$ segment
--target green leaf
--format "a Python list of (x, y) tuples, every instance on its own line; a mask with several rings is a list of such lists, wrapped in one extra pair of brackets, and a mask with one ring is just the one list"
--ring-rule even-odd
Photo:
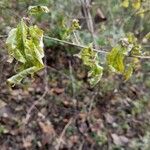
[(36, 26), (32, 26), (28, 27), (24, 22), (23, 19), (16, 28), (11, 30), (6, 41), (7, 49), (8, 47), (8, 52), (9, 56), (13, 58), (17, 61), (19, 62), (19, 72), (15, 75), (8, 79), (8, 82), (12, 84), (19, 84), (26, 76), (31, 75), (35, 73), (44, 67), (43, 61), (42, 58), (44, 57), (43, 44), (43, 31)]
[(118, 73), (122, 73), (121, 74), (123, 73), (125, 69), (124, 62), (125, 55), (124, 52), (124, 48), (120, 45), (118, 45), (114, 47), (111, 51), (111, 52), (108, 53), (107, 58), (107, 62), (110, 67), (112, 71), (114, 71)]
[(148, 32), (144, 38), (147, 38), (145, 39), (150, 40), (150, 31), (149, 34)]
[(31, 67), (26, 69), (11, 77), (7, 80), (10, 84), (15, 84), (13, 85), (18, 84), (24, 79), (24, 78), (30, 74), (31, 75), (38, 71), (39, 69), (40, 68), (33, 66), (35, 67)]
[(128, 42), (134, 44), (138, 43), (137, 42), (137, 39), (134, 35), (134, 34), (130, 32), (128, 33), (127, 34)]
[(6, 126), (0, 125), (0, 135), (1, 135), (6, 131), (8, 130), (4, 127)]
[(17, 28), (12, 29), (9, 33), (8, 37), (6, 41), (6, 44), (8, 48), (8, 53), (11, 58), (15, 58), (18, 61), (24, 63), (26, 62), (24, 54), (24, 38), (26, 38), (26, 32), (27, 34), (26, 27), (23, 22), (22, 20), (21, 22), (18, 26)]
[(103, 72), (103, 66), (102, 68), (99, 64), (99, 60), (97, 52), (96, 52), (92, 49), (92, 45), (89, 45), (91, 46), (82, 49), (78, 55), (75, 56), (77, 56), (82, 60), (84, 65), (86, 65), (89, 69), (88, 75), (90, 84), (93, 86), (95, 86), (100, 80), (102, 76)]
[(84, 65), (90, 66), (91, 67), (96, 60), (97, 58), (97, 53), (94, 51), (93, 51), (91, 46), (90, 46), (86, 48), (83, 48), (79, 54), (80, 57), (83, 61)]
[(75, 19), (73, 19), (70, 29), (72, 31), (82, 28), (81, 27), (79, 24), (79, 20)]
[(133, 73), (133, 66), (132, 65), (128, 65), (128, 66), (124, 73), (125, 81), (129, 80), (131, 77)]
[(133, 33), (128, 33), (127, 36), (129, 45), (128, 46), (132, 44), (132, 48), (130, 53), (131, 55), (132, 56), (137, 55), (141, 55), (142, 53), (141, 49), (142, 51), (142, 46), (139, 44), (137, 39), (134, 35)]
[(131, 56), (140, 55), (142, 54), (141, 50), (141, 46), (138, 42), (137, 38), (135, 37), (133, 33), (128, 33), (126, 37), (121, 39), (115, 47), (108, 53), (107, 58), (107, 63), (110, 67), (112, 71), (116, 72), (123, 75), (125, 78), (125, 80), (128, 80), (131, 76), (133, 72), (133, 67), (135, 67), (136, 61), (135, 63), (133, 56), (131, 59), (130, 57), (130, 62), (128, 64), (128, 59), (125, 59), (125, 56)]
[(95, 86), (101, 79), (103, 72), (103, 67), (99, 66), (101, 65), (95, 64), (94, 63), (93, 68), (92, 66), (88, 74), (88, 77), (90, 77), (89, 81), (92, 86)]
[(43, 31), (36, 26), (33, 26), (29, 27), (29, 33), (31, 37), (31, 39), (36, 47), (37, 47), (37, 52), (41, 53), (38, 55), (40, 55), (40, 59), (44, 57), (44, 53), (43, 48), (44, 47), (43, 40)]
[(131, 56), (134, 56), (139, 55), (137, 56), (141, 55), (142, 55), (141, 47), (142, 49), (141, 45), (136, 45), (132, 48), (131, 52)]
[(97, 52), (96, 52), (92, 49), (92, 45), (88, 46), (90, 47), (83, 48), (77, 56), (82, 60), (84, 65), (86, 65), (89, 69), (88, 75), (90, 84), (93, 86), (95, 86), (100, 80), (102, 76), (103, 72), (103, 66), (102, 68), (99, 64), (99, 61)]
[(49, 9), (45, 6), (29, 6), (28, 10), (29, 14), (34, 15), (42, 13), (49, 13)]

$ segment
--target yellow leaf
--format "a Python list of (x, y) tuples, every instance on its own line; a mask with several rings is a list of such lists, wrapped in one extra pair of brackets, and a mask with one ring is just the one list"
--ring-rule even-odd
[(125, 68), (124, 64), (124, 60), (125, 56), (124, 53), (124, 49), (121, 45), (117, 45), (111, 50), (112, 51), (108, 53), (107, 58), (107, 62), (111, 70), (115, 72), (123, 74), (121, 73), (123, 73)]
[(139, 16), (142, 18), (144, 17), (145, 10), (142, 8), (141, 7), (137, 14)]
[(141, 0), (134, 0), (132, 3), (132, 7), (137, 10), (138, 9), (140, 9), (141, 5)]
[(129, 0), (123, 0), (122, 4), (121, 5), (126, 8), (130, 7), (129, 6)]

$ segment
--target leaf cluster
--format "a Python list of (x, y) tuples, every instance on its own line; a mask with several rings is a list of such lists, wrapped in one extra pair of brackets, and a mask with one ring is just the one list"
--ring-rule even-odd
[(43, 44), (43, 31), (36, 26), (27, 26), (24, 21), (23, 18), (19, 24), (18, 24), (17, 28), (12, 29), (10, 32), (6, 41), (6, 44), (8, 49), (9, 57), (10, 57), (9, 61), (12, 62), (13, 60), (14, 59), (19, 62), (18, 70), (16, 75), (13, 76), (8, 79), (8, 82), (12, 84), (19, 84), (26, 76), (31, 75), (32, 75), (44, 67), (44, 65), (42, 59), (44, 57)]
[(115, 72), (124, 75), (126, 81), (127, 80), (131, 77), (135, 64), (135, 58), (131, 58), (130, 62), (128, 64), (126, 60), (128, 58), (125, 56), (133, 56), (140, 55), (142, 54), (141, 50), (141, 46), (142, 45), (138, 44), (137, 38), (132, 33), (128, 33), (126, 37), (120, 40), (117, 45), (113, 48), (112, 48), (111, 52), (108, 53), (107, 58), (107, 63), (113, 72)]
[(82, 60), (84, 65), (86, 65), (89, 69), (88, 75), (90, 84), (93, 86), (95, 86), (100, 80), (102, 76), (103, 72), (103, 67), (99, 65), (99, 58), (97, 52), (96, 52), (92, 49), (92, 45), (89, 45), (91, 46), (82, 49), (78, 55), (79, 59), (80, 57), (81, 59)]
[(127, 8), (131, 5), (133, 9), (137, 11), (138, 10), (137, 16), (138, 15), (143, 18), (144, 17), (145, 9), (144, 5), (143, 4), (144, 2), (148, 2), (148, 0), (123, 0), (122, 5), (121, 3), (122, 7)]

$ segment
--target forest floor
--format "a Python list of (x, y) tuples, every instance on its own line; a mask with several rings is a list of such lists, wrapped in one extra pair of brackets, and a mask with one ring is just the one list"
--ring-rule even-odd
[(60, 149), (65, 150), (117, 150), (150, 150), (150, 106), (149, 95), (150, 81), (148, 72), (143, 72), (140, 65), (131, 80), (125, 83), (122, 81), (120, 76), (105, 74), (100, 83), (95, 88), (91, 88), (88, 83), (86, 70), (78, 59), (73, 57), (65, 52), (58, 46), (53, 49), (49, 48), (46, 48), (46, 69), (40, 72), (31, 79), (26, 79), (22, 85), (10, 88), (6, 83), (6, 79), (14, 73), (14, 68), (15, 64), (12, 65), (8, 64), (6, 58), (1, 57), (2, 62), (0, 67), (1, 71), (0, 80), (0, 150), (20, 150), (24, 149), (29, 150), (47, 150), (56, 150)]

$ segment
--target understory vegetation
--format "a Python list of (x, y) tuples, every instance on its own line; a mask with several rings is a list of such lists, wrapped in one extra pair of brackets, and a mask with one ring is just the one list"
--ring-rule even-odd
[(48, 0), (0, 0), (0, 67), (0, 150), (66, 150), (150, 150), (150, 44), (150, 0)]

